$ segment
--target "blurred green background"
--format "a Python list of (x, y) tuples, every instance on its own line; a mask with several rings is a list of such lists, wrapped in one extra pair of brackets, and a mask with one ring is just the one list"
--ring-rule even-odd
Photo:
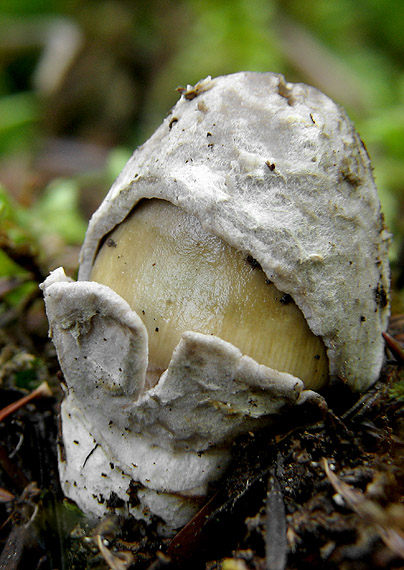
[(88, 218), (100, 202), (134, 148), (151, 134), (178, 98), (176, 86), (192, 84), (208, 75), (214, 76), (244, 70), (283, 72), (288, 81), (301, 81), (318, 87), (347, 109), (369, 150), (388, 226), (394, 234), (391, 259), (400, 283), (403, 263), (404, 153), (404, 58), (403, 43), (404, 1), (397, 0), (167, 0), (0, 0), (0, 241), (4, 249), (0, 261), (0, 277), (27, 272), (18, 254), (23, 246), (34, 247), (44, 273), (62, 263), (73, 272)]

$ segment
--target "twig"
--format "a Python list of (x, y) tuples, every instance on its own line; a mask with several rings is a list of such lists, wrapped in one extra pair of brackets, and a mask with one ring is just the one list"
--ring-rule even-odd
[(386, 344), (393, 354), (397, 361), (401, 362), (399, 363), (404, 363), (404, 350), (398, 342), (392, 336), (385, 332), (382, 333), (382, 334)]
[(51, 391), (47, 382), (45, 381), (39, 385), (36, 389), (26, 396), (12, 403), (1, 410), (0, 411), (0, 421), (2, 421), (10, 415), (19, 409), (24, 406), (32, 400), (39, 397), (48, 397), (52, 396)]

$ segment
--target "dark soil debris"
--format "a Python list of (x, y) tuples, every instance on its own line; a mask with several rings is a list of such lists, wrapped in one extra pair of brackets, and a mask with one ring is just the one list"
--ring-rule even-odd
[[(63, 498), (59, 485), (57, 467), (58, 410), (61, 397), (55, 353), (46, 336), (24, 334), (24, 311), (0, 330), (0, 410), (26, 395), (45, 380), (52, 389), (52, 397), (37, 398), (0, 421), (0, 570), (105, 569), (111, 567), (144, 569), (173, 568), (247, 570), (390, 569), (404, 567), (404, 388), (399, 390), (404, 373), (400, 359), (387, 362), (378, 383), (360, 398), (341, 388), (334, 389), (290, 414), (276, 427), (239, 439), (234, 445), (234, 459), (228, 474), (211, 492), (211, 498), (191, 522), (173, 538), (161, 538), (157, 532), (157, 525), (150, 527), (133, 520), (124, 520), (112, 514), (101, 522), (88, 521), (71, 502)], [(389, 334), (402, 340), (403, 329), (397, 317)], [(111, 496), (111, 507), (116, 506)]]

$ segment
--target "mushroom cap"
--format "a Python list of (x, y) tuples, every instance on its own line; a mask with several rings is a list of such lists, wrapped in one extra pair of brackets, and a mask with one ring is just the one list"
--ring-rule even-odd
[(388, 312), (389, 270), (387, 252), (389, 235), (384, 226), (369, 158), (362, 142), (344, 111), (318, 90), (303, 84), (286, 83), (282, 74), (244, 72), (212, 79), (208, 78), (182, 91), (181, 98), (151, 138), (135, 151), (103, 202), (91, 219), (81, 253), (79, 280), (88, 280), (97, 253), (104, 237), (127, 216), (142, 198), (158, 198), (169, 201), (198, 218), (204, 229), (256, 259), (269, 279), (282, 291), (291, 295), (303, 313), (312, 332), (322, 338), (327, 348), (331, 376), (344, 381), (354, 390), (363, 391), (378, 379), (384, 355), (384, 345), (381, 333), (387, 327)]

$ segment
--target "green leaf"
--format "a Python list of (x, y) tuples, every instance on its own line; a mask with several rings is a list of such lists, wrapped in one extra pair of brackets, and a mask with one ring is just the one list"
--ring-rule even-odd
[(84, 237), (87, 225), (86, 222), (79, 212), (79, 188), (77, 182), (73, 180), (58, 179), (52, 182), (41, 197), (30, 210), (26, 212), (27, 222), (36, 236), (42, 238), (47, 235), (56, 234), (69, 244), (80, 244)]

